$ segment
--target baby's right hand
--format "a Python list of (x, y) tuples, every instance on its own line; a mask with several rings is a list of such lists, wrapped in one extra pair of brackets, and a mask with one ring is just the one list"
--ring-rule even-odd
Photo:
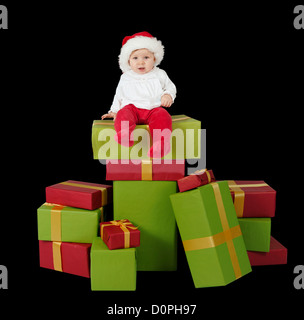
[(117, 114), (118, 113), (110, 112), (109, 113), (102, 115), (101, 119), (103, 120), (104, 119), (109, 118), (113, 118), (113, 120), (114, 122)]

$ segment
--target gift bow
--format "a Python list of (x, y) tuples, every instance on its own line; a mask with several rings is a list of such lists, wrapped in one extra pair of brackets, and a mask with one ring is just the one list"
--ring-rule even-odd
[(101, 237), (103, 240), (103, 231), (104, 227), (114, 226), (119, 227), (121, 228), (124, 233), (124, 248), (130, 248), (130, 230), (128, 229), (132, 229), (134, 230), (138, 229), (138, 227), (134, 227), (130, 221), (129, 223), (127, 219), (121, 219), (123, 220), (118, 220), (110, 221), (110, 223), (104, 224), (101, 225)]

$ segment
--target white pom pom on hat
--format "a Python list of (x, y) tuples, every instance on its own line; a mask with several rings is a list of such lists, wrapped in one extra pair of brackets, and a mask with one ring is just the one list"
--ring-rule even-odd
[(161, 42), (161, 41), (151, 35), (150, 33), (144, 31), (135, 34), (131, 36), (127, 36), (123, 39), (121, 51), (119, 57), (119, 63), (120, 69), (124, 72), (131, 70), (129, 63), (129, 58), (132, 52), (139, 49), (147, 49), (153, 53), (155, 58), (155, 66), (159, 65), (163, 59), (164, 55), (164, 47)]

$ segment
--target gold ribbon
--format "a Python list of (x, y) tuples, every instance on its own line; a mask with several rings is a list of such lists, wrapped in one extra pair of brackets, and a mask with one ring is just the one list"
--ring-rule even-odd
[(233, 180), (229, 180), (228, 183), (229, 188), (233, 188), (234, 194), (234, 205), (237, 216), (238, 217), (243, 217), (244, 205), (245, 197), (245, 193)]
[[(228, 231), (230, 230), (228, 222), (226, 213), (222, 199), (222, 198), (220, 191), (219, 186), (217, 183), (213, 183), (211, 184), (213, 188), (217, 206), (218, 208), (220, 218), (222, 225), (224, 231)], [(238, 260), (232, 238), (226, 238), (226, 241), (231, 260), (233, 268), (235, 273), (236, 279), (240, 278), (242, 276)]]
[(241, 235), (242, 235), (241, 230), (239, 225), (237, 225), (237, 226), (219, 233), (212, 236), (193, 239), (183, 241), (183, 245), (186, 252), (187, 251), (197, 250), (215, 247), (224, 243), (227, 239), (231, 240)]
[(269, 185), (265, 183), (253, 184), (235, 184), (237, 183), (233, 180), (229, 180), (228, 183), (229, 188), (234, 192), (234, 206), (236, 211), (237, 217), (243, 217), (244, 209), (245, 195), (245, 191), (240, 188), (255, 187), (262, 187), (269, 186)]
[(107, 188), (102, 187), (94, 186), (78, 183), (73, 183), (69, 182), (65, 181), (67, 182), (61, 182), (60, 184), (71, 186), (73, 186), (78, 187), (91, 189), (96, 190), (100, 190), (102, 194), (101, 201), (101, 206), (103, 206), (107, 204)]
[(226, 243), (235, 275), (236, 279), (241, 278), (241, 271), (237, 255), (234, 246), (233, 239), (242, 235), (239, 225), (238, 225), (230, 229), (228, 222), (225, 209), (220, 191), (218, 184), (214, 182), (210, 184), (213, 189), (216, 202), (223, 231), (215, 235), (207, 237), (199, 238), (188, 240), (183, 241), (185, 251), (197, 250), (215, 247), (221, 244)]
[[(51, 209), (51, 241), (61, 241), (61, 210), (66, 206), (56, 205)], [(45, 204), (48, 205), (53, 205), (51, 204)]]
[(141, 169), (141, 174), (142, 180), (147, 180), (151, 181), (152, 179), (152, 163), (151, 159), (147, 160), (142, 160)]
[(208, 183), (212, 182), (211, 181), (211, 178), (210, 174), (206, 169), (207, 180), (208, 178)]
[(184, 120), (191, 119), (191, 118), (187, 116), (183, 116), (179, 118), (178, 117), (174, 118), (172, 118), (172, 122), (175, 122)]
[(61, 271), (62, 273), (62, 264), (61, 247), (61, 242), (57, 241), (54, 241), (52, 244), (53, 256), (53, 260), (54, 270)]
[(254, 184), (236, 184), (235, 181), (229, 180), (228, 183), (229, 188), (236, 188), (257, 187), (261, 187), (270, 186), (266, 183)]
[(101, 237), (103, 240), (103, 231), (104, 227), (113, 226), (120, 227), (124, 233), (124, 248), (130, 248), (130, 233), (129, 229), (138, 229), (138, 227), (131, 226), (129, 226), (133, 224), (131, 222), (127, 222), (127, 219), (122, 219), (124, 220), (120, 220), (110, 221), (110, 223), (101, 225)]
[(207, 179), (209, 184), (211, 182), (211, 178), (210, 174), (207, 169), (200, 169), (202, 170), (198, 170), (191, 174), (192, 175), (199, 175), (205, 173), (206, 173)]
[[(66, 206), (51, 203), (47, 203), (47, 202), (43, 204), (47, 206), (51, 206), (54, 208), (51, 208), (51, 241), (62, 241), (61, 219), (61, 213), (62, 209), (66, 207)], [(101, 221), (102, 219), (103, 221), (104, 215), (103, 207), (100, 207), (101, 215)]]
[(206, 169), (200, 169), (202, 170), (198, 170), (191, 174), (189, 175), (198, 175), (203, 173), (208, 170)]

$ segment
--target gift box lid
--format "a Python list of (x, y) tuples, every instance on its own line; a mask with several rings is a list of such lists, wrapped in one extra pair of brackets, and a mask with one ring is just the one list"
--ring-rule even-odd
[(63, 182), (59, 183), (46, 187), (46, 201), (50, 203), (56, 203), (62, 205), (92, 210), (108, 204), (112, 202), (112, 191), (113, 187), (109, 185), (93, 183), (71, 180), (68, 180)]
[(276, 193), (276, 191), (269, 185), (264, 181), (262, 180), (228, 180), (228, 185), (232, 192), (235, 188), (240, 188), (246, 192), (255, 193), (267, 192)]

